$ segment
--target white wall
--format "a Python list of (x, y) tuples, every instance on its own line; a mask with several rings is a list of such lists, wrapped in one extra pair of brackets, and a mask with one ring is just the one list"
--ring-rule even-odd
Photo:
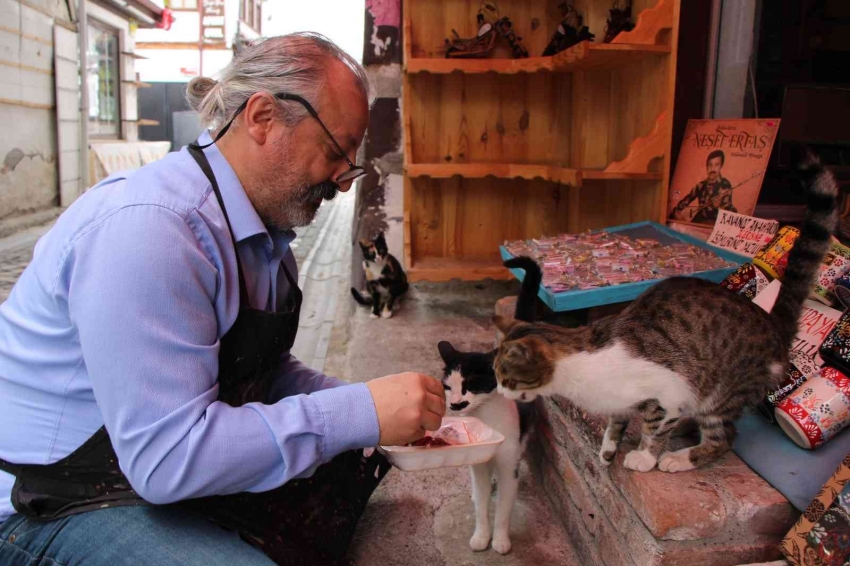
[(183, 11), (178, 11), (174, 13), (175, 20), (169, 30), (156, 28), (144, 29), (138, 29), (136, 33), (136, 41), (141, 43), (150, 42), (173, 42), (188, 43), (192, 42), (196, 43), (199, 41), (200, 27), (200, 16), (199, 12)]
[(263, 35), (268, 36), (281, 35), (298, 31), (315, 31), (328, 37), (358, 61), (362, 61), (365, 9), (365, 0), (268, 0), (263, 7)]

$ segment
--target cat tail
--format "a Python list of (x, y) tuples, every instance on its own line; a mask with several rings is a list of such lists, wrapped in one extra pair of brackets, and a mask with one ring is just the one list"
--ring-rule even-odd
[(832, 173), (821, 165), (818, 159), (810, 153), (800, 167), (801, 179), (807, 192), (807, 208), (800, 235), (790, 251), (781, 287), (770, 315), (779, 328), (786, 351), (791, 348), (793, 339), (797, 332), (798, 320), (802, 312), (802, 307), (814, 283), (819, 267), (831, 245), (830, 238), (838, 227), (839, 215), (837, 199), (838, 188)]
[(521, 321), (530, 322), (534, 321), (536, 310), (536, 300), (542, 280), (542, 271), (536, 261), (526, 256), (520, 256), (505, 261), (503, 265), (510, 269), (523, 269), (525, 273), (516, 305), (514, 318)]
[(358, 303), (363, 306), (372, 306), (373, 302), (371, 297), (363, 297), (359, 291), (352, 287), (350, 290), (352, 295), (356, 301)]

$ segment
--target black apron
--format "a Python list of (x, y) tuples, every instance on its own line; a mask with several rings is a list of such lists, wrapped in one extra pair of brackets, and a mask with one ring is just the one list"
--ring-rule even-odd
[[(360, 517), (370, 496), (391, 467), (385, 458), (376, 452), (368, 458), (360, 450), (343, 453), (319, 468), (311, 478), (291, 481), (272, 491), (208, 497), (181, 502), (176, 505), (193, 509), (224, 527), (238, 531), (242, 537), (259, 547), (274, 561), (287, 566), (333, 564), (344, 558)], [(291, 349), (297, 332), (302, 294), (282, 259), (281, 266), (290, 285), (290, 293), (275, 313), (251, 308), (240, 260), (227, 213), (218, 185), (208, 161), (202, 151), (190, 145), (189, 152), (210, 181), (230, 231), (237, 259), (240, 291), (240, 308), (236, 321), (220, 341), (219, 364), (219, 400), (236, 407), (250, 402), (268, 403), (271, 384), (283, 353)], [(147, 504), (132, 488), (121, 470), (106, 429), (102, 427), (80, 447), (65, 458), (48, 465), (13, 464), (0, 459), (0, 469), (16, 476), (11, 498), (15, 511), (31, 518), (46, 521), (103, 508)]]

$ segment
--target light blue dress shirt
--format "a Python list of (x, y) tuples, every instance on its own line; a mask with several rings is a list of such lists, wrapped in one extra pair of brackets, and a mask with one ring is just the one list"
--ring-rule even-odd
[[(342, 451), (376, 445), (380, 433), (372, 397), (364, 384), (349, 385), (309, 369), (289, 354), (283, 354), (271, 404), (252, 403), (236, 408), (217, 401), (218, 342), (235, 321), (239, 308), (239, 285), (233, 245), (221, 210), (210, 184), (185, 148), (136, 171), (111, 176), (78, 199), (37, 243), (33, 259), (0, 309), (0, 458), (16, 463), (50, 464), (73, 452), (105, 423), (123, 471), (142, 498), (159, 504), (208, 495), (273, 489), (292, 479), (311, 475), (317, 467)], [(236, 240), (252, 307), (269, 310), (285, 299), (290, 286), (279, 266), (283, 260), (297, 281), (295, 260), (288, 246), (295, 234), (268, 230), (259, 219), (232, 168), (214, 145), (205, 151), (221, 190)], [(0, 523), (14, 513), (10, 499), (13, 476), (0, 471)], [(200, 143), (211, 141), (205, 132)]]

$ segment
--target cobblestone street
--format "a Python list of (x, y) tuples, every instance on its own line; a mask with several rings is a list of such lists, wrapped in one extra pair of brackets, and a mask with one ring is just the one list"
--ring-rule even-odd
[(31, 260), (36, 242), (53, 225), (53, 221), (33, 227), (13, 234), (0, 240), (0, 302), (5, 301), (8, 297), (15, 283)]

